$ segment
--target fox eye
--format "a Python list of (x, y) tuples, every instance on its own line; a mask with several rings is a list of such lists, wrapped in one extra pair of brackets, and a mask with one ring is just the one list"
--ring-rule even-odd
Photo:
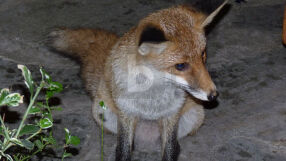
[(203, 51), (202, 53), (202, 57), (204, 57), (206, 55), (206, 51)]
[(189, 64), (187, 63), (179, 63), (181, 64), (176, 64), (175, 67), (177, 70), (182, 71), (186, 70), (189, 66)]

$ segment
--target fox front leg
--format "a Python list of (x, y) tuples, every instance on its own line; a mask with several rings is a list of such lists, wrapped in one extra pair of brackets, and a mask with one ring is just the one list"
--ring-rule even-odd
[(117, 142), (116, 153), (116, 157), (115, 161), (131, 161), (131, 155), (133, 140), (134, 136), (134, 132), (136, 124), (136, 119), (132, 117), (123, 116), (119, 116), (121, 117), (118, 117), (118, 122), (117, 120), (118, 126)]
[(180, 151), (180, 146), (177, 139), (178, 122), (178, 118), (177, 116), (173, 116), (171, 117), (162, 119), (160, 122), (161, 130), (162, 149), (162, 153), (163, 153), (162, 157), (162, 161), (177, 161)]

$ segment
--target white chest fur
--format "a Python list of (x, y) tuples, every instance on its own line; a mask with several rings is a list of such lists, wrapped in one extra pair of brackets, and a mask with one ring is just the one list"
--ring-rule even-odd
[(182, 89), (169, 85), (153, 85), (148, 90), (139, 92), (130, 92), (126, 91), (119, 96), (116, 101), (119, 109), (126, 113), (138, 116), (145, 119), (153, 120), (158, 118), (163, 117), (169, 116), (176, 113), (182, 106), (184, 102), (185, 98), (185, 93)]

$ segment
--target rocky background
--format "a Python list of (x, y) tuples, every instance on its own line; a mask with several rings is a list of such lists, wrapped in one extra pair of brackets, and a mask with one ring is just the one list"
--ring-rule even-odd
[[(286, 161), (286, 49), (281, 42), (283, 10), (286, 4), (285, 0), (250, 0), (246, 3), (236, 3), (232, 0), (228, 8), (212, 29), (208, 35), (208, 68), (220, 92), (220, 96), (217, 104), (206, 104), (206, 119), (204, 124), (196, 134), (180, 140), (181, 148), (180, 161)], [(121, 35), (138, 22), (139, 19), (156, 10), (184, 2), (183, 0), (52, 0), (0, 0), (0, 88), (8, 87), (24, 92), (23, 79), (16, 65), (25, 63), (32, 71), (35, 78), (39, 79), (39, 66), (43, 66), (54, 80), (64, 83), (65, 90), (54, 99), (54, 103), (60, 105), (65, 109), (61, 112), (55, 112), (55, 134), (57, 138), (64, 138), (63, 127), (68, 127), (73, 134), (79, 136), (81, 140), (80, 146), (73, 150), (74, 157), (66, 160), (95, 161), (100, 160), (100, 144), (101, 130), (94, 122), (91, 115), (91, 101), (84, 89), (79, 74), (79, 64), (75, 61), (51, 51), (45, 46), (46, 36), (53, 28), (62, 26), (75, 28), (80, 27), (102, 28), (113, 31)], [(133, 161), (155, 161), (160, 160), (160, 151), (145, 151), (138, 149), (133, 154)], [(113, 159), (116, 140), (116, 136), (109, 134), (105, 134), (104, 141), (105, 160), (109, 161)], [(23, 106), (19, 108), (5, 109), (6, 117), (11, 119), (6, 121), (12, 126), (18, 123), (25, 107)], [(37, 157), (34, 160), (51, 161), (61, 160), (57, 157), (63, 151), (55, 151), (53, 156)]]

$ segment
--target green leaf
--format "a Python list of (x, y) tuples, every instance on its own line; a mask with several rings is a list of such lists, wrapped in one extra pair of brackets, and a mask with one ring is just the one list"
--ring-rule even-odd
[(33, 106), (30, 110), (29, 113), (30, 114), (36, 114), (41, 112), (41, 109), (38, 107)]
[(72, 156), (72, 154), (70, 153), (64, 152), (63, 157), (64, 158)]
[(67, 128), (63, 129), (65, 130), (65, 135), (66, 145), (67, 145), (71, 144), (75, 146), (79, 144), (80, 144), (80, 140), (77, 136), (73, 136), (71, 135), (69, 130)]
[(22, 147), (24, 146), (20, 140), (15, 138), (11, 138), (10, 141)]
[(99, 104), (101, 107), (105, 106), (103, 101), (100, 101)]
[(71, 136), (70, 139), (70, 144), (75, 145), (73, 146), (78, 146), (76, 145), (80, 144), (80, 139), (76, 136)]
[(49, 128), (53, 126), (53, 124), (50, 120), (49, 118), (43, 118), (45, 119), (41, 119), (39, 123), (41, 128), (44, 129), (45, 129)]
[(27, 140), (20, 140), (22, 144), (25, 148), (29, 150), (33, 150), (34, 149), (34, 145), (31, 141)]
[(56, 140), (51, 136), (47, 138), (43, 138), (43, 140), (49, 143), (49, 144), (56, 145), (57, 141), (56, 143)]
[(22, 72), (23, 77), (24, 76), (26, 86), (27, 86), (32, 96), (34, 92), (34, 81), (33, 81), (31, 73), (27, 67), (23, 65), (18, 65), (18, 70), (19, 68)]
[(42, 76), (42, 80), (46, 81), (47, 82), (51, 82), (51, 77), (44, 71), (42, 67), (41, 66), (40, 71)]
[(101, 101), (99, 103), (100, 107), (104, 110), (108, 109), (107, 108), (104, 103), (105, 102)]
[(47, 91), (46, 94), (46, 99), (51, 99), (49, 98), (54, 97), (52, 96), (56, 93), (52, 91)]
[(51, 107), (51, 110), (62, 111), (63, 111), (63, 108), (61, 107)]
[(37, 147), (39, 149), (43, 149), (44, 147), (44, 146), (40, 140), (35, 140), (34, 143)]
[(51, 132), (50, 130), (49, 137), (42, 138), (44, 139), (42, 140), (50, 144), (55, 145), (57, 144), (56, 140), (53, 136), (52, 131)]
[(65, 132), (65, 138), (67, 146), (69, 143), (70, 145), (70, 138), (71, 136), (69, 130), (66, 128), (64, 128)]
[(9, 161), (13, 161), (12, 157), (8, 154), (5, 154), (4, 157), (6, 157)]
[(45, 104), (41, 102), (37, 102), (36, 105), (38, 107), (42, 108), (46, 108), (46, 105)]
[(9, 134), (10, 136), (14, 136), (16, 134), (17, 130), (17, 129), (8, 130), (7, 128)]
[(2, 101), (3, 102), (6, 96), (8, 96), (10, 92), (9, 93), (9, 89), (5, 88), (1, 90), (0, 95), (0, 105)]
[(49, 85), (50, 85), (48, 89), (48, 90), (57, 92), (61, 92), (63, 89), (63, 87), (61, 83), (57, 82), (50, 82)]
[(23, 96), (22, 96), (18, 93), (14, 93), (10, 94), (9, 91), (9, 89), (2, 89), (0, 93), (0, 106), (6, 105), (9, 106), (19, 106), (20, 103), (23, 103)]
[(3, 105), (11, 106), (16, 107), (14, 106), (19, 106), (20, 103), (23, 103), (23, 96), (22, 96), (18, 93), (12, 93), (5, 97), (4, 101), (3, 102), (2, 101)]
[(63, 89), (63, 87), (61, 83), (57, 82), (55, 82), (51, 81), (50, 83), (49, 81), (49, 84), (47, 88), (48, 90), (46, 93), (46, 99), (48, 99), (52, 97), (53, 97), (54, 94), (62, 91)]
[(19, 136), (21, 136), (29, 134), (33, 134), (39, 131), (40, 129), (38, 126), (29, 124), (30, 125), (25, 125), (21, 130), (19, 134)]

